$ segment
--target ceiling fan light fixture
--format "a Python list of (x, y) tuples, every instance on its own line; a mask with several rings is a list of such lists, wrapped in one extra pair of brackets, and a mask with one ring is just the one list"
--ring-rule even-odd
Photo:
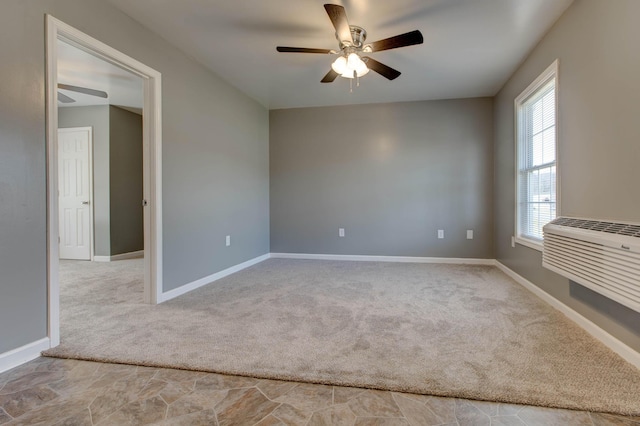
[(336, 73), (341, 74), (345, 73), (347, 69), (347, 60), (344, 56), (340, 56), (331, 64), (332, 68)]
[(350, 53), (347, 58), (347, 67), (352, 70), (357, 70), (358, 67), (359, 69), (360, 64), (362, 61), (359, 56), (355, 53)]
[(355, 69), (356, 72), (358, 77), (365, 75), (369, 72), (369, 68), (368, 68), (363, 60), (357, 55), (355, 55), (359, 57), (358, 58)]
[(354, 71), (347, 70), (342, 74), (341, 75), (342, 77), (352, 79), (357, 77), (357, 78), (361, 77), (365, 75), (369, 72), (369, 70), (365, 65), (364, 69), (359, 72), (356, 70), (354, 76)]
[(332, 69), (338, 74), (345, 78), (353, 79), (355, 71), (355, 77), (360, 77), (368, 73), (369, 69), (357, 53), (350, 53), (347, 57), (343, 56), (338, 57), (332, 64)]

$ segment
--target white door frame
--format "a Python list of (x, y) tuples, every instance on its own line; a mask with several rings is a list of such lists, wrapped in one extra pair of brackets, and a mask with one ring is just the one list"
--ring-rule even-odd
[(144, 209), (145, 284), (144, 289), (145, 303), (158, 304), (162, 293), (162, 238), (161, 141), (161, 74), (149, 67), (93, 38), (49, 15), (46, 15), (46, 102), (47, 156), (47, 191), (48, 301), (48, 334), (51, 348), (56, 346), (60, 343), (59, 293), (58, 206), (57, 134), (58, 122), (57, 95), (57, 39), (63, 40), (79, 47), (142, 78), (144, 83), (143, 138), (143, 169), (144, 181), (143, 192), (147, 205)]
[[(95, 255), (94, 250), (95, 246), (94, 241), (94, 201), (93, 178), (93, 128), (89, 126), (90, 127), (81, 127), (59, 128), (56, 130), (58, 131), (57, 135), (62, 132), (86, 131), (88, 134), (88, 150), (89, 162), (88, 166), (89, 182), (89, 202), (90, 212), (89, 216), (90, 220), (90, 260), (93, 261)], [(56, 166), (58, 163), (59, 149), (59, 145), (56, 144), (57, 151), (56, 154)], [(58, 221), (58, 231), (61, 229)]]

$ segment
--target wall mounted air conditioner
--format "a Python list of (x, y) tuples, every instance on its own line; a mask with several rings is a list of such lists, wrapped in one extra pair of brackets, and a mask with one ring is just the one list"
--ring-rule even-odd
[(640, 312), (640, 225), (634, 224), (564, 217), (559, 217), (543, 227), (544, 236), (543, 243), (543, 266), (634, 310)]

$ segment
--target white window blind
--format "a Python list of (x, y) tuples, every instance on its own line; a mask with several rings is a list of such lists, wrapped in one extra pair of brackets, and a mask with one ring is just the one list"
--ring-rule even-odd
[(516, 99), (517, 135), (517, 204), (516, 208), (517, 238), (528, 240), (534, 244), (542, 241), (542, 227), (556, 217), (557, 197), (556, 133), (556, 69), (555, 64), (547, 70), (521, 95)]

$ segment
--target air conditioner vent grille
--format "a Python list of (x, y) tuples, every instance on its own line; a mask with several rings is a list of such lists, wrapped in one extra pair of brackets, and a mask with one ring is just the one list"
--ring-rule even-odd
[(551, 222), (551, 224), (569, 227), (589, 230), (603, 232), (640, 238), (640, 225), (636, 225), (610, 222), (585, 219), (581, 219), (565, 217), (560, 217)]
[(617, 223), (595, 220), (561, 217), (543, 226), (543, 266), (640, 313), (640, 242), (637, 237), (640, 237), (640, 224)]

